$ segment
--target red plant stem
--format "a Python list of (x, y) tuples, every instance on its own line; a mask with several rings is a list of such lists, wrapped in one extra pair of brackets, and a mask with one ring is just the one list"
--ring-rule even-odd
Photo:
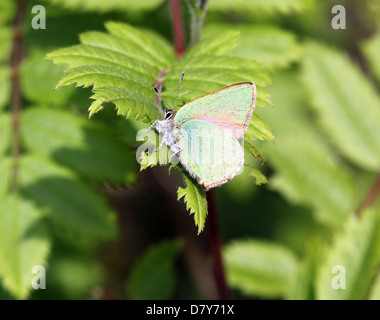
[(184, 54), (185, 50), (185, 46), (184, 35), (182, 25), (181, 11), (180, 4), (179, 0), (171, 0), (172, 22), (172, 26), (174, 37), (174, 43), (177, 56), (177, 58), (179, 58)]
[(13, 193), (17, 192), (18, 188), (18, 173), (20, 149), (20, 125), (21, 95), (19, 69), (22, 59), (23, 50), (22, 49), (22, 41), (23, 33), (22, 29), (26, 8), (26, 1), (19, 0), (13, 27), (13, 44), (11, 58), (11, 79), (12, 93), (11, 98), (12, 120), (12, 160), (13, 160), (11, 177), (10, 190)]
[(225, 272), (223, 263), (222, 254), (220, 235), (217, 213), (213, 190), (206, 191), (206, 195), (208, 206), (208, 216), (207, 223), (206, 227), (211, 250), (213, 255), (214, 261), (214, 269), (220, 300), (230, 300), (230, 293), (227, 284), (225, 276)]

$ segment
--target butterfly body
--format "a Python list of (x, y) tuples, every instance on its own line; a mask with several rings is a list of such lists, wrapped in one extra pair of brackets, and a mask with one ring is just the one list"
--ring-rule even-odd
[(172, 152), (172, 157), (177, 156), (179, 161), (194, 179), (207, 190), (230, 181), (241, 169), (244, 163), (244, 153), (242, 145), (243, 137), (251, 118), (254, 109), (256, 97), (256, 88), (253, 82), (245, 82), (229, 86), (194, 100), (184, 105), (176, 112), (172, 110), (166, 110), (163, 120), (156, 120), (153, 124), (162, 137), (161, 145), (166, 144)]

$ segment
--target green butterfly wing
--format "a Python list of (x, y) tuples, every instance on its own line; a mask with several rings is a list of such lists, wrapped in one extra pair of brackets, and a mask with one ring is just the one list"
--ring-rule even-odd
[(177, 134), (177, 144), (182, 149), (179, 155), (179, 160), (192, 177), (196, 179), (206, 190), (230, 181), (242, 168), (244, 161), (244, 152), (239, 140), (234, 137), (229, 130), (224, 130), (217, 126), (211, 123), (199, 120), (190, 120), (183, 123)]
[(247, 128), (255, 106), (256, 96), (256, 88), (254, 83), (250, 82), (244, 82), (229, 86), (194, 100), (186, 104), (175, 114), (174, 121), (176, 125), (180, 126), (184, 123), (190, 120), (200, 120), (214, 125), (224, 130), (228, 130), (235, 138), (239, 138), (243, 136)]

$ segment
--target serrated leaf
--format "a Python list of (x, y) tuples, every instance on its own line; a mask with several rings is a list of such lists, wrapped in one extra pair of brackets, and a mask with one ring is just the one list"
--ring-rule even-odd
[(172, 63), (175, 58), (174, 51), (167, 40), (160, 36), (156, 33), (150, 30), (139, 29), (127, 24), (118, 22), (111, 22), (106, 23), (105, 25), (110, 34), (127, 40), (130, 44), (140, 48), (142, 55), (150, 56), (151, 60), (154, 65), (158, 65), (164, 69)]
[(236, 30), (234, 31), (228, 31), (221, 35), (215, 32), (214, 34), (205, 35), (201, 41), (197, 43), (187, 52), (186, 56), (195, 57), (199, 56), (216, 55), (222, 55), (229, 51), (235, 47), (240, 33)]
[(148, 154), (147, 152), (142, 152), (140, 155), (140, 171), (144, 170), (150, 167), (153, 167), (159, 164), (159, 156), (156, 152)]
[(140, 171), (147, 169), (149, 167), (153, 167), (159, 165), (172, 165), (168, 163), (168, 161), (172, 154), (168, 147), (163, 146), (158, 152), (153, 151), (149, 153), (149, 151), (147, 152), (142, 152), (140, 155)]
[(147, 94), (137, 91), (119, 87), (109, 87), (105, 87), (97, 89), (95, 94), (90, 98), (95, 99), (101, 103), (112, 101), (116, 106), (117, 110), (117, 114), (124, 116), (128, 119), (132, 119), (139, 120), (146, 122), (151, 122), (156, 119), (160, 119), (162, 115), (159, 109), (153, 104), (152, 99), (147, 98)]
[(186, 184), (185, 188), (179, 187), (177, 191), (177, 199), (185, 198), (183, 199), (186, 204), (186, 209), (191, 213), (189, 214), (194, 214), (195, 225), (198, 227), (198, 234), (204, 229), (206, 217), (208, 211), (208, 207), (205, 190), (197, 183), (190, 178), (187, 174), (184, 173), (185, 182)]
[(378, 129), (380, 121), (380, 97), (371, 84), (359, 70), (357, 66), (343, 53), (316, 43), (308, 43), (307, 52), (303, 67), (303, 79), (309, 93), (313, 106), (318, 114), (321, 126), (329, 136), (334, 144), (346, 157), (359, 166), (369, 170), (378, 171), (380, 167), (380, 133)]
[(380, 62), (378, 58), (379, 57), (380, 47), (380, 31), (379, 31), (369, 39), (364, 42), (361, 47), (363, 52), (371, 67), (372, 72), (374, 73), (377, 78), (378, 81), (380, 81)]
[[(374, 278), (378, 266), (380, 262), (380, 215), (378, 209), (371, 209), (363, 212), (360, 220), (353, 216), (346, 224), (342, 233), (336, 234), (335, 241), (329, 249), (325, 260), (319, 269), (316, 284), (316, 291), (317, 299), (330, 300), (353, 300), (366, 298), (371, 283)], [(334, 285), (342, 285), (345, 284), (345, 290), (334, 288)], [(340, 269), (333, 271), (334, 266), (339, 266)], [(342, 267), (345, 269), (343, 274)]]
[(254, 112), (252, 116), (251, 121), (247, 129), (246, 136), (246, 137), (251, 139), (253, 140), (256, 138), (260, 140), (267, 140), (273, 142), (275, 138), (268, 124), (260, 118), (256, 111)]
[(103, 109), (103, 101), (99, 100), (95, 100), (90, 106), (88, 110), (89, 112), (89, 119), (96, 113)]
[(237, 40), (234, 48), (228, 54), (232, 56), (255, 60), (265, 67), (275, 68), (284, 67), (299, 59), (302, 52), (300, 45), (297, 43), (295, 35), (292, 33), (271, 25), (264, 25), (240, 24), (227, 25), (225, 24), (218, 23), (216, 24), (207, 25), (205, 32), (206, 34), (214, 32), (225, 32), (232, 28), (240, 31), (240, 36)]
[(127, 294), (129, 298), (137, 300), (154, 300), (169, 299), (173, 292), (175, 284), (174, 262), (183, 246), (183, 242), (180, 240), (169, 240), (150, 247), (146, 253), (139, 259), (132, 271), (127, 284)]
[(77, 67), (88, 65), (99, 65), (112, 66), (127, 71), (135, 72), (147, 79), (151, 78), (151, 73), (155, 72), (155, 67), (149, 58), (143, 60), (140, 55), (140, 48), (136, 48), (132, 46), (123, 45), (118, 38), (99, 32), (88, 32), (81, 35), (82, 44), (56, 50), (47, 55), (50, 59), (53, 59), (55, 63), (66, 64), (71, 69)]
[(268, 183), (267, 177), (260, 171), (256, 169), (251, 169), (249, 175), (255, 178), (256, 182), (256, 185), (260, 185)]
[(82, 10), (100, 12), (116, 11), (127, 10), (151, 10), (157, 8), (165, 0), (143, 0), (135, 1), (113, 0), (104, 1), (102, 0), (43, 0), (49, 2), (56, 5), (59, 5), (65, 8), (75, 10)]
[[(233, 46), (233, 40), (238, 37), (238, 32), (231, 32), (210, 37), (204, 39), (192, 48), (178, 61), (174, 61), (173, 51), (162, 38), (148, 31), (143, 32), (131, 26), (119, 23), (110, 22), (105, 25), (109, 33), (89, 32), (82, 34), (80, 38), (82, 45), (58, 50), (48, 55), (56, 62), (68, 64), (68, 69), (60, 81), (59, 86), (74, 83), (83, 87), (93, 86), (94, 95), (91, 97), (95, 100), (90, 108), (90, 115), (102, 109), (102, 103), (111, 102), (116, 105), (117, 113), (127, 118), (149, 122), (162, 118), (162, 110), (155, 105), (156, 98), (152, 91), (152, 84), (158, 82), (163, 84), (163, 94), (169, 102), (174, 100), (178, 86), (178, 80), (182, 72), (187, 73), (182, 83), (179, 101), (189, 101), (232, 84), (244, 81), (254, 81), (258, 88), (257, 105), (271, 104), (268, 96), (262, 88), (269, 82), (268, 71), (264, 69), (256, 62), (252, 60), (226, 55)], [(207, 212), (207, 203), (203, 189), (187, 177), (187, 187), (178, 189), (178, 198), (184, 197), (189, 211), (194, 214), (196, 224), (199, 232), (204, 228), (204, 223)], [(142, 153), (141, 169), (158, 164), (167, 164), (157, 161), (156, 155), (149, 153)], [(253, 122), (258, 123), (257, 135), (264, 139), (272, 137), (264, 122), (255, 117)]]
[(254, 240), (240, 240), (233, 242), (225, 247), (223, 255), (225, 262), (227, 278), (230, 285), (248, 296), (255, 296), (271, 298), (278, 298), (284, 296), (297, 271), (297, 260), (294, 254), (288, 248), (276, 244)]
[(34, 155), (29, 155), (22, 158), (20, 163), (19, 182), (22, 187), (22, 193), (29, 199), (36, 203), (42, 209), (47, 212), (47, 217), (63, 230), (69, 230), (73, 235), (77, 234), (98, 239), (109, 239), (113, 237), (116, 231), (115, 218), (114, 214), (101, 196), (94, 191), (86, 184), (77, 178), (72, 172), (45, 159)]
[(50, 250), (50, 242), (42, 219), (44, 215), (33, 204), (15, 195), (9, 195), (0, 201), (0, 272), (1, 280), (5, 287), (16, 297), (20, 299), (26, 298), (31, 290), (31, 282), (35, 274), (32, 273), (32, 268), (37, 265), (41, 265), (46, 267), (47, 257)]
[[(270, 81), (266, 70), (261, 67), (258, 63), (252, 60), (224, 55), (211, 54), (203, 55), (192, 53), (194, 51), (190, 51), (172, 67), (172, 72), (165, 77), (166, 90), (163, 95), (170, 101), (174, 101), (178, 84), (178, 80), (182, 72), (185, 72), (185, 77), (181, 85), (181, 89), (179, 101), (189, 102), (194, 99), (225, 87), (232, 84), (247, 81), (255, 82), (257, 89), (257, 99), (256, 106), (270, 105), (270, 101), (267, 94), (263, 89)], [(219, 35), (216, 39), (224, 37)], [(207, 40), (202, 40), (201, 44)]]
[(224, 12), (228, 12), (232, 11), (244, 14), (249, 14), (257, 16), (265, 14), (267, 15), (277, 13), (285, 14), (289, 14), (294, 12), (301, 11), (311, 6), (312, 1), (306, 0), (252, 0), (248, 1), (242, 0), (237, 0), (233, 1), (227, 0), (211, 0), (209, 4), (209, 9), (212, 13), (212, 11)]
[(117, 138), (108, 128), (93, 120), (81, 119), (68, 112), (57, 110), (52, 110), (42, 107), (35, 107), (27, 110), (22, 114), (22, 120), (21, 135), (27, 149), (31, 151), (46, 155), (51, 157), (61, 164), (73, 169), (78, 173), (87, 177), (103, 181), (107, 181), (115, 183), (131, 183), (135, 181), (136, 175), (138, 169), (134, 152), (121, 143)]
[(88, 32), (81, 35), (82, 44), (68, 48), (60, 49), (47, 55), (56, 63), (68, 64), (69, 68), (58, 84), (62, 86), (74, 83), (83, 87), (94, 86), (94, 94), (92, 98), (96, 100), (91, 106), (90, 115), (101, 109), (101, 104), (105, 102), (114, 102), (120, 115), (131, 118), (148, 122), (162, 117), (159, 109), (154, 104), (154, 97), (153, 84), (160, 71), (168, 67), (174, 59), (173, 51), (166, 41), (150, 31), (145, 32), (128, 25), (114, 22), (110, 22), (105, 25), (110, 34), (95, 32)]
[(156, 134), (155, 129), (148, 130), (148, 128), (139, 126), (139, 127), (135, 129), (140, 129), (137, 134), (136, 141), (144, 141), (144, 144), (140, 145), (136, 153), (139, 160), (140, 166), (140, 171), (148, 168), (149, 167), (153, 167), (157, 165), (167, 165), (171, 155), (172, 154), (170, 150), (166, 145), (162, 145), (159, 151), (156, 151), (159, 147), (161, 145), (160, 136)]
[(250, 154), (254, 157), (260, 159), (262, 164), (263, 164), (265, 159), (263, 155), (258, 151), (254, 145), (254, 141), (247, 137), (244, 140), (244, 150)]

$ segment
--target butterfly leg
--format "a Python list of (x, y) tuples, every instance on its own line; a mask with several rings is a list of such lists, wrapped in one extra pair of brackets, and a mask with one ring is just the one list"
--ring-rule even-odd
[(147, 130), (146, 132), (149, 132), (152, 128), (153, 127), (156, 125), (157, 121), (156, 119), (150, 126)]
[[(172, 158), (180, 153), (183, 149), (177, 146), (172, 146), (171, 150), (172, 150), (173, 153), (172, 154), (169, 159), (169, 163), (171, 162)], [(176, 150), (173, 150), (174, 149)]]
[(162, 148), (164, 143), (165, 143), (166, 139), (166, 135), (168, 134), (165, 133), (158, 148), (158, 149), (155, 150), (155, 152), (157, 152)]

